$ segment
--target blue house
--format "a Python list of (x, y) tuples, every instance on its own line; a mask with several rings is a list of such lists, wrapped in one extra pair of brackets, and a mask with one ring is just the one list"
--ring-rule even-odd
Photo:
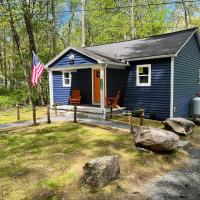
[(151, 113), (155, 113), (157, 118), (162, 119), (170, 117), (187, 117), (190, 113), (190, 106), (192, 98), (200, 91), (200, 39), (197, 28), (190, 29), (141, 39), (81, 48), (69, 47), (62, 52), (52, 60), (45, 65), (49, 73), (50, 95), (50, 104), (56, 103), (65, 106), (69, 105), (69, 97), (73, 89), (80, 89), (82, 98), (81, 105), (93, 105), (99, 108), (101, 114), (106, 114), (105, 101), (105, 96), (114, 96), (119, 89), (121, 91), (120, 100), (120, 106), (125, 107), (129, 110), (133, 110), (140, 107), (144, 107), (147, 116)]

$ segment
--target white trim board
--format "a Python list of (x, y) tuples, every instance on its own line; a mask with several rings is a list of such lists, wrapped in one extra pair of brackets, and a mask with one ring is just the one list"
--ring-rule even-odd
[(171, 57), (171, 71), (170, 75), (171, 73), (170, 80), (170, 118), (174, 117), (174, 57)]
[(52, 107), (54, 103), (53, 92), (53, 76), (52, 71), (49, 71), (49, 85), (50, 99), (50, 106)]
[(68, 66), (56, 67), (56, 66), (49, 68), (48, 67), (48, 71), (66, 71), (71, 70), (84, 69), (88, 69), (98, 67), (100, 66), (97, 64), (83, 64), (81, 65), (74, 65), (70, 67)]

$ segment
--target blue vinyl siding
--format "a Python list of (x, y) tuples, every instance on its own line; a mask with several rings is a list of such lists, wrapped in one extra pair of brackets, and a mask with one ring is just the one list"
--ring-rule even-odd
[[(57, 60), (52, 64), (51, 63), (50, 69), (51, 67), (55, 68), (64, 67), (70, 66), (70, 67), (74, 65), (77, 66), (77, 65), (86, 64), (94, 64), (98, 63), (94, 60), (88, 57), (73, 50), (70, 50), (60, 58)], [(69, 57), (72, 53), (75, 56), (74, 63), (73, 65), (71, 64), (70, 63)]]
[(115, 96), (118, 90), (120, 90), (120, 96), (119, 105), (123, 106), (123, 100), (126, 88), (128, 77), (128, 70), (124, 69), (117, 69), (107, 68), (107, 96)]
[(56, 103), (62, 105), (68, 105), (69, 103), (69, 96), (71, 95), (71, 91), (74, 89), (79, 89), (81, 93), (82, 98), (81, 100), (81, 104), (91, 104), (92, 100), (92, 88), (91, 73), (91, 69), (79, 69), (81, 70), (77, 70), (77, 72), (72, 72), (72, 74), (71, 87), (63, 87), (62, 72), (60, 71), (54, 71), (53, 74), (53, 85), (54, 103)]
[(74, 89), (79, 89), (81, 93), (81, 104), (92, 104), (92, 76), (91, 69), (79, 69), (81, 70), (77, 70), (77, 72), (72, 73), (72, 81), (71, 88)]
[[(146, 61), (130, 62), (131, 66), (129, 67), (128, 78), (125, 95), (123, 103), (124, 107), (125, 106), (129, 109), (135, 109), (139, 107), (144, 107), (145, 111), (145, 115), (148, 116), (151, 112), (155, 113), (157, 118), (160, 119), (164, 119), (170, 116), (170, 78), (171, 62), (170, 58), (166, 58), (166, 59), (144, 60)], [(151, 64), (151, 86), (141, 87), (143, 86), (136, 86), (136, 65), (140, 65), (141, 64)]]
[(177, 57), (175, 57), (174, 80), (174, 105), (175, 109), (174, 116), (179, 117), (185, 117), (189, 116), (190, 112), (190, 104), (192, 99), (198, 91), (199, 93), (200, 91), (199, 79), (200, 59), (200, 50), (196, 35), (193, 35), (192, 37), (184, 47), (179, 53)]

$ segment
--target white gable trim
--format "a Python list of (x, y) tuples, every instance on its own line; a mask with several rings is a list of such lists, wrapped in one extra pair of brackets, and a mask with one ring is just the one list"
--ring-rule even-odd
[(69, 47), (65, 49), (59, 54), (50, 61), (45, 65), (45, 68), (47, 68), (52, 64), (66, 53), (71, 50), (73, 50), (79, 53), (95, 60), (99, 63), (102, 61), (100, 61), (95, 58), (91, 56), (89, 56), (84, 53), (80, 51), (75, 48), (71, 47)]
[(170, 84), (170, 118), (174, 117), (174, 57), (171, 57), (171, 69)]
[(176, 57), (179, 53), (184, 47), (192, 37), (197, 31), (197, 29), (195, 29), (195, 30), (186, 41), (178, 51), (175, 55)]

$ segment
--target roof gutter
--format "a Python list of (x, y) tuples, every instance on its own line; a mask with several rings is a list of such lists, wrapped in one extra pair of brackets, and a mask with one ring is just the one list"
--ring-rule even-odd
[(155, 56), (143, 57), (139, 58), (125, 59), (127, 61), (133, 61), (146, 60), (152, 59), (165, 58), (173, 57), (176, 55), (172, 54), (168, 54), (170, 55), (165, 55)]
[(110, 65), (108, 64), (112, 65), (125, 66), (129, 66), (129, 64), (125, 63), (119, 63), (106, 61), (101, 61), (97, 62), (100, 64), (104, 64), (108, 65), (106, 64)]

